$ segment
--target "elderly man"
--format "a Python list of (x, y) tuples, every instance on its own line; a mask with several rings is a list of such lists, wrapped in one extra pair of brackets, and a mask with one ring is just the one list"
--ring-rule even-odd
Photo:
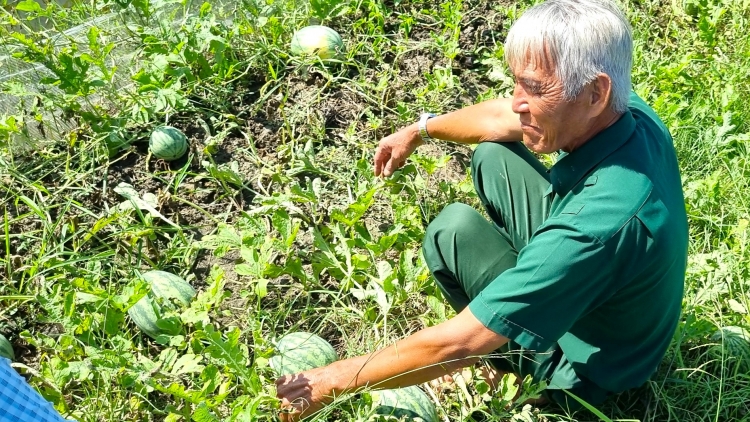
[[(658, 117), (631, 89), (632, 38), (624, 13), (608, 0), (550, 0), (527, 10), (509, 31), (504, 54), (516, 80), (512, 99), (491, 100), (437, 117), (426, 115), (417, 123), (381, 140), (375, 156), (375, 174), (390, 176), (420, 144), (433, 138), (478, 145), (471, 160), (474, 185), (491, 221), (469, 206), (455, 203), (445, 208), (427, 229), (423, 253), (432, 274), (457, 315), (446, 322), (418, 332), (382, 350), (277, 380), (278, 397), (294, 412), (311, 413), (335, 395), (365, 387), (394, 388), (429, 381), (476, 362), (476, 357), (499, 351), (503, 357), (489, 359), (495, 368), (549, 383), (544, 398), (563, 405), (577, 404), (568, 393), (596, 405), (609, 395), (642, 385), (652, 374), (667, 350), (680, 315), (687, 255), (688, 229), (678, 165), (670, 134)], [(558, 159), (549, 171), (531, 154), (559, 152)]]

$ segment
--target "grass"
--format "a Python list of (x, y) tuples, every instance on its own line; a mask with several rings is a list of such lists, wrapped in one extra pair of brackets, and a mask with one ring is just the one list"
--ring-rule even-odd
[[(478, 203), (465, 168), (471, 149), (447, 144), (424, 146), (394, 178), (379, 181), (372, 176), (372, 156), (377, 140), (414, 120), (422, 110), (444, 112), (510, 92), (512, 86), (502, 60), (502, 41), (512, 21), (533, 2), (502, 3), (479, 0), (428, 1), (247, 1), (227, 5), (136, 1), (75, 3), (69, 8), (25, 2), (0, 14), (0, 51), (5, 69), (26, 69), (22, 76), (3, 80), (0, 101), (0, 235), (0, 330), (15, 346), (18, 370), (65, 416), (85, 421), (114, 420), (175, 421), (274, 420), (277, 409), (268, 362), (276, 339), (293, 330), (312, 330), (331, 342), (342, 357), (366, 352), (451, 316), (418, 251), (426, 225), (450, 202)], [(683, 317), (658, 373), (642, 388), (623, 394), (594, 409), (570, 415), (555, 408), (530, 409), (484, 393), (487, 385), (475, 378), (464, 388), (435, 393), (442, 420), (583, 420), (710, 421), (749, 420), (750, 376), (710, 338), (719, 326), (750, 325), (748, 286), (749, 157), (750, 39), (747, 34), (750, 4), (737, 0), (625, 1), (636, 39), (634, 89), (653, 106), (673, 132), (680, 160), (692, 234)], [(183, 327), (180, 334), (155, 341), (141, 334), (125, 312), (145, 291), (138, 272), (160, 268), (184, 276), (200, 293), (190, 307), (175, 315)], [(287, 45), (295, 29), (317, 21), (340, 31), (348, 51), (342, 61), (326, 64), (289, 56)], [(163, 123), (175, 124), (191, 138), (187, 157), (168, 164), (147, 155), (149, 129)], [(365, 420), (369, 397), (365, 395), (336, 402), (320, 419)], [(153, 209), (132, 207), (117, 187), (128, 182)], [(68, 33), (60, 32), (109, 13), (117, 18)]]

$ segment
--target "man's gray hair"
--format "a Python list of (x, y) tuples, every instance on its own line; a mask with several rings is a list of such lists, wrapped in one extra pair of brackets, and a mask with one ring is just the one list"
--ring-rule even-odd
[(505, 57), (510, 66), (539, 65), (552, 65), (564, 88), (564, 98), (570, 102), (600, 73), (608, 74), (612, 81), (611, 108), (615, 113), (627, 112), (630, 92), (633, 48), (632, 29), (623, 11), (612, 0), (549, 0), (528, 9), (512, 26), (506, 40)]

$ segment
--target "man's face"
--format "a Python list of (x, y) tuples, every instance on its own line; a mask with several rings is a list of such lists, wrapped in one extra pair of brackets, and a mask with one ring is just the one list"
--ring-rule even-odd
[(574, 101), (568, 102), (564, 100), (562, 84), (554, 74), (554, 70), (541, 66), (534, 67), (527, 65), (514, 67), (513, 71), (516, 81), (513, 98), (513, 111), (519, 115), (523, 133), (523, 143), (533, 152), (545, 154), (560, 150), (569, 151), (582, 143), (586, 139), (581, 139), (585, 134), (589, 120), (589, 109), (583, 99), (586, 95), (580, 95)]

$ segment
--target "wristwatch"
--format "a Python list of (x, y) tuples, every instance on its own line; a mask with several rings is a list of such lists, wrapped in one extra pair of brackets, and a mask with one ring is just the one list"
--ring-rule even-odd
[(429, 135), (426, 128), (426, 124), (427, 120), (431, 118), (436, 117), (436, 114), (428, 113), (424, 113), (420, 115), (420, 119), (418, 125), (418, 130), (422, 140), (425, 144), (428, 140), (433, 139)]

